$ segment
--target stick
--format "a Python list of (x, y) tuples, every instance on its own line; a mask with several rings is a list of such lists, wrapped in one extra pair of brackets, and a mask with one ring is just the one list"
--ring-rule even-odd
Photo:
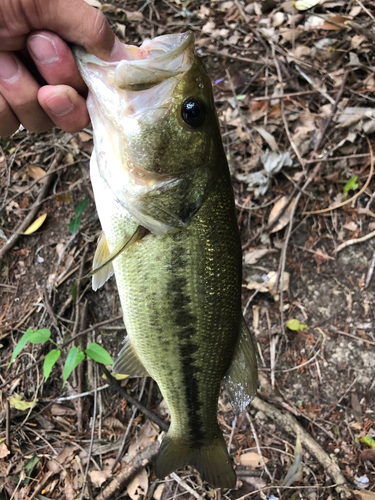
[(345, 479), (340, 470), (336, 462), (330, 458), (328, 454), (323, 449), (301, 426), (291, 414), (282, 412), (271, 404), (267, 403), (258, 397), (251, 403), (254, 408), (264, 413), (270, 418), (276, 422), (278, 427), (289, 434), (299, 436), (301, 443), (318, 461), (323, 467), (327, 473), (335, 483), (335, 487), (337, 492), (341, 498), (347, 499), (352, 496)]
[(145, 449), (135, 456), (115, 478), (111, 482), (95, 500), (111, 500), (115, 498), (119, 498), (118, 495), (123, 491), (125, 487), (137, 473), (155, 459), (159, 449), (160, 444), (156, 441), (149, 447)]
[(105, 374), (110, 385), (114, 388), (130, 403), (141, 411), (145, 415), (151, 420), (159, 426), (163, 431), (168, 431), (169, 425), (165, 422), (159, 417), (145, 407), (138, 401), (135, 399), (123, 388), (106, 368), (104, 365), (100, 365)]

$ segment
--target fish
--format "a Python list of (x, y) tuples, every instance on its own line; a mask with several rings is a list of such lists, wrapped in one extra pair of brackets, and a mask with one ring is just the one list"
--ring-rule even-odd
[(216, 112), (211, 82), (201, 59), (195, 52), (193, 32), (160, 36), (143, 42), (140, 47), (124, 45), (121, 60), (114, 62), (103, 61), (75, 46), (74, 52), (79, 70), (89, 89), (87, 104), (93, 127), (94, 147), (90, 162), (90, 176), (102, 230), (93, 262), (92, 285), (96, 291), (114, 274), (122, 307), (127, 338), (113, 366), (113, 372), (141, 377), (150, 376), (156, 381), (170, 411), (170, 427), (161, 444), (155, 466), (156, 477), (163, 478), (184, 466), (193, 466), (212, 487), (235, 488), (236, 477), (223, 435), (217, 421), (217, 409), (222, 380), (236, 414), (242, 412), (256, 395), (258, 383), (255, 349), (241, 310), (242, 255), (232, 185)]

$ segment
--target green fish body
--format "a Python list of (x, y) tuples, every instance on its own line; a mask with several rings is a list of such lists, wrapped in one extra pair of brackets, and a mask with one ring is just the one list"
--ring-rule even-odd
[(255, 395), (257, 386), (256, 360), (253, 345), (241, 312), (241, 249), (231, 182), (214, 106), (210, 81), (199, 58), (194, 54), (192, 34), (161, 36), (143, 44), (138, 53), (133, 47), (132, 59), (119, 63), (105, 63), (76, 49), (76, 55), (80, 70), (90, 90), (88, 105), (93, 124), (95, 149), (91, 161), (91, 176), (97, 208), (103, 231), (94, 260), (93, 288), (98, 289), (114, 271), (122, 306), (128, 338), (114, 366), (114, 372), (137, 376), (150, 376), (157, 382), (171, 413), (171, 426), (162, 443), (156, 465), (156, 475), (161, 478), (186, 465), (194, 466), (211, 485), (218, 487), (235, 487), (236, 479), (217, 419), (217, 403), (223, 378), (236, 413), (242, 411)]

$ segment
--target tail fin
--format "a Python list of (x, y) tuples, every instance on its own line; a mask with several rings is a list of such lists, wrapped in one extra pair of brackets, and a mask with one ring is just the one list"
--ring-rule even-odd
[(225, 442), (222, 435), (218, 430), (218, 435), (211, 443), (203, 445), (199, 448), (190, 448), (186, 442), (179, 439), (166, 436), (161, 445), (156, 463), (155, 471), (158, 478), (162, 479), (174, 471), (188, 465), (195, 467), (206, 481), (213, 486), (219, 488), (234, 488), (236, 484), (236, 475), (232, 467), (230, 458), (228, 454)]

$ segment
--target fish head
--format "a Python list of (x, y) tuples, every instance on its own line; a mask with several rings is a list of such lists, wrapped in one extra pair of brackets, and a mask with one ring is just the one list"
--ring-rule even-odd
[[(88, 107), (93, 125), (96, 156), (100, 173), (120, 201), (136, 219), (152, 232), (155, 228), (142, 218), (142, 212), (147, 212), (147, 217), (158, 219), (166, 228), (183, 226), (199, 208), (214, 174), (215, 158), (222, 150), (220, 135), (210, 80), (199, 57), (194, 53), (194, 36), (191, 31), (183, 34), (167, 35), (144, 41), (141, 47), (125, 46), (122, 59), (115, 62), (106, 62), (86, 53), (80, 47), (74, 50), (79, 69), (89, 89)], [(169, 216), (164, 216), (158, 208), (161, 203)]]

